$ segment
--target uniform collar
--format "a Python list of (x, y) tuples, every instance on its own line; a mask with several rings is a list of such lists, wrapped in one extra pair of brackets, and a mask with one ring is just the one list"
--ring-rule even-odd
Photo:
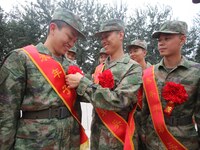
[(52, 55), (50, 51), (49, 52), (48, 48), (45, 47), (43, 43), (41, 43), (41, 42), (37, 44), (36, 47), (39, 53), (47, 54), (48, 55)]
[(110, 59), (110, 57), (107, 58), (106, 63), (111, 63), (109, 64), (114, 63), (125, 63), (125, 64), (129, 62), (130, 58), (128, 54), (124, 54), (124, 56), (116, 60), (111, 62)]
[(105, 64), (106, 68), (110, 68), (116, 65), (118, 64), (116, 63), (122, 63), (127, 64), (130, 60), (130, 58), (128, 54), (124, 54), (124, 56), (116, 60), (111, 62), (110, 59), (110, 57), (107, 58), (105, 62)]
[(53, 58), (59, 61), (60, 62), (62, 62), (64, 57), (63, 55), (59, 57), (55, 56), (50, 52), (48, 48), (44, 46), (44, 44), (40, 42), (40, 43), (37, 44), (36, 47), (39, 53), (40, 53), (52, 56), (52, 58)]
[[(190, 68), (190, 64), (188, 59), (183, 56), (182, 57), (180, 62), (177, 66), (177, 69), (179, 67), (183, 67), (189, 69)], [(162, 59), (158, 64), (158, 68), (165, 68), (164, 61), (164, 59)]]

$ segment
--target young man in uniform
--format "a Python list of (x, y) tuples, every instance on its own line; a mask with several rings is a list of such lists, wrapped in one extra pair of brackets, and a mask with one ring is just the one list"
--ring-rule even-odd
[(75, 149), (79, 150), (81, 141), (80, 136), (80, 127), (78, 121), (79, 116), (75, 115), (71, 110), (80, 111), (80, 104), (76, 101), (73, 107), (68, 104), (70, 103), (66, 101), (75, 99), (76, 93), (66, 87), (65, 80), (65, 72), (67, 71), (70, 64), (64, 56), (64, 55), (69, 49), (73, 47), (78, 37), (83, 37), (81, 20), (70, 11), (62, 8), (57, 8), (54, 13), (51, 21), (49, 25), (49, 30), (47, 38), (44, 44), (40, 42), (37, 46), (30, 45), (23, 48), (14, 50), (9, 53), (3, 63), (0, 69), (0, 121), (1, 119), (0, 128), (0, 149), (24, 149), (28, 150), (35, 149)]
[(75, 61), (77, 53), (77, 48), (75, 46), (73, 47), (66, 52), (65, 56), (72, 61)]
[[(138, 40), (130, 41), (132, 42), (128, 45), (127, 46), (129, 53), (130, 57), (141, 65), (142, 69), (143, 70), (144, 70), (152, 65), (150, 63), (145, 61), (145, 59), (147, 52), (147, 43), (143, 40), (136, 39)], [(146, 148), (145, 144), (142, 140), (142, 134), (140, 133), (141, 123), (141, 118), (142, 102), (142, 98), (144, 95), (144, 93), (142, 89), (141, 90), (141, 99), (138, 100), (138, 105), (137, 110), (135, 114), (136, 130), (137, 128), (138, 136), (138, 149), (141, 150), (145, 150)]]
[(105, 48), (101, 48), (99, 54), (99, 64), (103, 64), (101, 63), (105, 62), (106, 58), (107, 60), (108, 54), (106, 52)]
[(106, 52), (105, 48), (101, 48), (99, 54), (99, 63), (97, 67), (95, 68), (94, 69), (94, 73), (92, 75), (93, 80), (95, 81), (97, 77), (98, 79), (97, 74), (99, 73), (99, 69), (100, 71), (103, 65), (104, 65), (106, 58), (107, 60), (108, 54)]
[[(113, 150), (115, 149), (122, 150), (123, 148), (128, 149), (132, 149), (133, 143), (132, 137), (134, 126), (132, 121), (134, 112), (133, 109), (136, 105), (137, 101), (137, 92), (141, 85), (141, 81), (142, 71), (141, 67), (126, 54), (124, 54), (123, 46), (124, 32), (124, 25), (122, 21), (117, 19), (112, 19), (107, 21), (102, 24), (100, 30), (96, 35), (101, 38), (101, 42), (106, 51), (109, 56), (99, 73), (102, 77), (102, 79), (98, 78), (99, 82), (94, 82), (79, 74), (69, 75), (66, 77), (66, 81), (69, 87), (73, 88), (77, 87), (77, 93), (82, 96), (86, 98), (90, 102), (91, 102), (95, 109), (95, 113), (93, 115), (93, 120), (91, 130), (91, 150)], [(107, 86), (103, 85), (101, 82), (108, 84)], [(103, 73), (108, 72), (107, 76)], [(114, 78), (112, 81), (112, 77)], [(130, 115), (128, 114), (133, 113)]]
[(151, 64), (150, 63), (145, 61), (145, 58), (147, 54), (147, 44), (144, 40), (140, 40), (138, 39), (133, 41), (127, 46), (129, 53), (129, 54), (131, 58), (132, 59), (139, 63), (141, 66), (143, 70), (151, 66)]
[[(187, 24), (182, 21), (168, 21), (161, 25), (160, 30), (153, 33), (152, 37), (158, 39), (158, 49), (160, 54), (163, 58), (160, 63), (145, 70), (143, 76), (143, 86), (145, 91), (146, 97), (142, 111), (142, 127), (143, 131), (146, 136), (146, 143), (147, 149), (153, 149), (157, 150), (170, 149), (168, 150), (176, 149), (180, 150), (185, 149), (196, 150), (200, 147), (199, 143), (200, 135), (200, 64), (188, 60), (188, 59), (181, 55), (182, 48), (186, 41), (187, 28)], [(198, 131), (196, 131), (194, 122), (193, 121), (193, 115), (197, 124)]]

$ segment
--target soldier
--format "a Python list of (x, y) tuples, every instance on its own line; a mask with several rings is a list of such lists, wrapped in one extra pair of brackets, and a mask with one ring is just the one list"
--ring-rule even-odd
[(73, 47), (66, 52), (65, 56), (69, 59), (73, 61), (75, 61), (77, 52), (77, 48), (75, 46)]
[(97, 75), (99, 72), (99, 68), (101, 71), (102, 64), (103, 66), (106, 59), (107, 59), (108, 55), (106, 52), (105, 48), (101, 48), (100, 50), (99, 57), (99, 63), (97, 67), (93, 69), (95, 70), (93, 71), (94, 73), (92, 75), (93, 80), (97, 80), (94, 78), (98, 78)]
[[(94, 35), (101, 38), (101, 42), (106, 51), (109, 56), (102, 67), (101, 72), (97, 75), (104, 74), (106, 71), (111, 73), (107, 75), (107, 78), (99, 79), (99, 84), (96, 84), (91, 81), (78, 73), (74, 75), (66, 75), (66, 81), (69, 87), (73, 88), (77, 87), (77, 93), (87, 99), (95, 108), (95, 114), (93, 114), (93, 119), (91, 129), (91, 150), (112, 150), (116, 149), (119, 150), (126, 149), (130, 149), (130, 147), (126, 148), (129, 143), (132, 147), (132, 136), (126, 136), (130, 132), (124, 132), (130, 129), (132, 134), (133, 126), (129, 126), (132, 122), (133, 115), (128, 115), (133, 112), (134, 112), (132, 108), (136, 106), (137, 100), (137, 92), (141, 85), (141, 79), (142, 71), (140, 66), (127, 55), (129, 54), (124, 54), (123, 48), (124, 30), (124, 25), (122, 21), (117, 19), (112, 19), (107, 21), (102, 24), (99, 32)], [(104, 86), (100, 81), (109, 84), (108, 86)], [(128, 137), (128, 144), (124, 140), (125, 137)], [(113, 76), (114, 80), (109, 81)], [(130, 123), (127, 127), (127, 122)]]
[[(10, 52), (4, 61), (0, 69), (0, 125), (0, 149), (4, 150), (9, 149), (23, 149), (27, 150), (46, 149), (67, 149), (65, 150), (74, 149), (80, 149), (80, 129), (78, 121), (74, 116), (75, 116), (65, 105), (69, 105), (66, 99), (70, 100), (75, 99), (75, 95), (73, 91), (66, 88), (64, 71), (67, 71), (70, 63), (64, 56), (65, 53), (72, 47), (73, 47), (78, 37), (83, 37), (81, 20), (70, 11), (62, 8), (57, 8), (54, 13), (51, 21), (49, 25), (49, 29), (47, 38), (44, 44), (40, 43), (35, 46), (27, 46), (21, 49), (17, 49)], [(79, 115), (80, 115), (80, 104), (77, 100), (73, 107), (68, 106), (73, 110), (77, 110)], [(78, 118), (81, 116), (76, 116)]]
[(101, 48), (99, 54), (99, 64), (100, 64), (104, 62), (105, 62), (106, 58), (107, 60), (108, 54), (106, 52), (105, 48)]
[[(145, 61), (145, 57), (147, 53), (147, 44), (144, 40), (140, 40), (138, 39), (133, 41), (128, 45), (127, 46), (129, 53), (130, 57), (141, 65), (142, 69), (144, 70), (152, 65), (150, 63)], [(141, 99), (138, 100), (138, 105), (137, 110), (134, 117), (135, 117), (136, 127), (138, 134), (138, 149), (141, 150), (145, 150), (146, 148), (145, 144), (142, 140), (142, 134), (140, 129), (141, 125), (141, 117), (142, 102), (142, 98), (144, 95), (143, 91), (141, 88), (141, 93), (138, 94), (141, 94)]]
[(143, 40), (138, 40), (140, 39), (136, 40), (135, 40), (130, 43), (127, 47), (129, 52), (130, 57), (141, 65), (143, 70), (151, 66), (151, 64), (150, 63), (145, 61), (145, 57), (147, 53), (147, 43)]
[[(186, 149), (195, 150), (199, 149), (200, 127), (200, 64), (188, 60), (188, 59), (181, 55), (181, 50), (186, 41), (187, 25), (184, 21), (168, 21), (161, 25), (160, 30), (153, 33), (152, 37), (158, 39), (158, 49), (160, 54), (163, 58), (161, 62), (149, 68), (144, 71), (143, 79), (143, 83), (146, 94), (146, 99), (144, 102), (144, 106), (142, 110), (142, 128), (145, 135), (146, 133), (146, 143), (147, 149), (163, 150), (165, 148), (170, 150), (175, 149)], [(197, 124), (198, 132), (195, 130), (195, 126), (192, 119), (193, 115)]]

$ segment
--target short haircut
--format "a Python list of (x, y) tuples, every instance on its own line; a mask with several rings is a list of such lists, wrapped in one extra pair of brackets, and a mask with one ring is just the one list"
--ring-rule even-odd
[(61, 27), (67, 26), (65, 25), (69, 25), (65, 22), (60, 20), (52, 20), (49, 25), (48, 30), (47, 36), (48, 34), (49, 36), (50, 30), (50, 24), (52, 23), (56, 24), (59, 30), (63, 28)]

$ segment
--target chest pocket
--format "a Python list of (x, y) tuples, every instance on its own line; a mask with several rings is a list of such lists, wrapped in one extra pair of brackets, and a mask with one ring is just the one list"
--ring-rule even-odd
[(126, 75), (131, 66), (132, 65), (121, 63), (117, 63), (116, 65), (110, 68), (112, 73), (113, 73), (115, 83), (115, 87), (113, 88), (117, 87)]

